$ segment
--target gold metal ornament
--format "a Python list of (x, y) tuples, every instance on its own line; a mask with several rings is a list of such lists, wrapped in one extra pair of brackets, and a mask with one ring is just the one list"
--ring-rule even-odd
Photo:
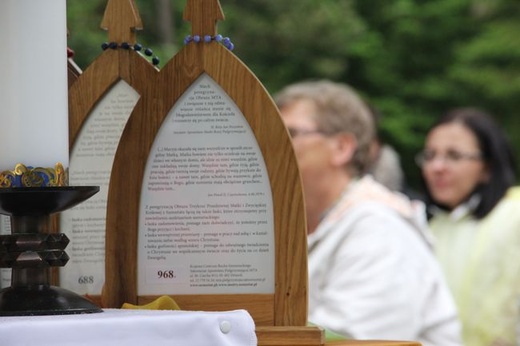
[(23, 165), (25, 164), (18, 163), (12, 171), (7, 170), (0, 173), (0, 188), (35, 187), (51, 187), (68, 186), (68, 172), (61, 163), (57, 163), (54, 168), (34, 167)]

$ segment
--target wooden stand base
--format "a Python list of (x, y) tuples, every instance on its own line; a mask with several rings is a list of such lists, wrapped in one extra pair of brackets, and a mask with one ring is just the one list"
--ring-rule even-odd
[(325, 344), (325, 338), (323, 330), (317, 327), (308, 327), (304, 326), (300, 327), (282, 327), (271, 326), (267, 327), (256, 327), (256, 331), (258, 342), (258, 346), (321, 346)]
[(421, 346), (421, 343), (410, 341), (387, 341), (365, 340), (352, 340), (325, 342), (325, 336), (323, 330), (317, 327), (257, 327), (256, 332), (258, 340), (258, 346)]

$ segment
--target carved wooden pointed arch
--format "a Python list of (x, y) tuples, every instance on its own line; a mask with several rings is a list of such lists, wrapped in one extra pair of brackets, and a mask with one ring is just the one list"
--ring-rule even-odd
[[(113, 98), (111, 92), (118, 89), (119, 83), (126, 83), (124, 90), (128, 93), (129, 87), (141, 98), (149, 84), (153, 84), (159, 71), (144, 56), (131, 48), (123, 48), (123, 42), (133, 46), (136, 42), (136, 30), (142, 27), (141, 21), (133, 0), (109, 0), (107, 6), (103, 20), (102, 27), (108, 31), (109, 40), (117, 44), (118, 48), (109, 48), (102, 52), (76, 79), (69, 87), (69, 145), (71, 149), (71, 160), (75, 159), (73, 149), (79, 150), (87, 145), (78, 139), (89, 130), (87, 124), (95, 124), (93, 113), (98, 105)], [(100, 304), (101, 286), (104, 282), (104, 254), (99, 250), (81, 250), (89, 256), (89, 260), (97, 260), (96, 264), (85, 264), (82, 259), (77, 263), (73, 263), (76, 254), (74, 248), (69, 247), (69, 252), (71, 259), (66, 267), (60, 269), (60, 285), (80, 293), (86, 293), (78, 291), (78, 283), (86, 283), (80, 287), (95, 301)], [(91, 240), (75, 238), (77, 234), (72, 230), (64, 229), (71, 239), (72, 244), (83, 249), (88, 248)], [(61, 218), (61, 225), (85, 227), (87, 222), (83, 220), (78, 222), (72, 221), (70, 216), (79, 214), (63, 214)], [(105, 234), (105, 227), (100, 223), (93, 234), (97, 243), (104, 242)], [(107, 185), (109, 178), (103, 181), (92, 183), (75, 180), (77, 185)], [(103, 188), (94, 198), (86, 203), (97, 202), (101, 199), (107, 197), (102, 194)], [(103, 161), (96, 161), (91, 169), (100, 171)], [(74, 179), (74, 167), (70, 166), (71, 179)], [(104, 217), (107, 211), (100, 209), (98, 213)], [(88, 218), (89, 213), (80, 214), (83, 219)], [(96, 286), (92, 285), (92, 277), (96, 277)], [(127, 118), (131, 110), (124, 109)], [(106, 114), (106, 118), (112, 118), (114, 114)], [(126, 119), (122, 119), (122, 127)], [(111, 160), (107, 157), (103, 160)]]
[(118, 80), (124, 80), (141, 95), (142, 95), (147, 84), (152, 83), (158, 71), (141, 55), (134, 50), (121, 48), (123, 42), (133, 46), (136, 42), (136, 31), (143, 28), (142, 22), (134, 0), (108, 0), (101, 24), (101, 28), (107, 31), (109, 41), (115, 43), (119, 48), (114, 49), (108, 48), (92, 63), (69, 89), (69, 141), (72, 148), (81, 127), (93, 108)]
[(235, 102), (252, 128), (266, 164), (273, 196), (275, 239), (275, 294), (241, 295), (174, 295), (181, 308), (188, 310), (214, 310), (247, 309), (259, 326), (302, 326), (306, 325), (307, 297), (306, 225), (300, 178), (290, 140), (276, 107), (269, 95), (258, 80), (241, 61), (218, 42), (200, 44), (191, 43), (183, 49), (161, 70), (154, 88), (138, 102), (123, 133), (114, 161), (110, 184), (107, 215), (106, 262), (106, 284), (104, 294), (104, 303), (111, 307), (119, 307), (125, 302), (143, 305), (156, 297), (137, 296), (137, 254), (139, 203), (144, 171), (154, 139), (168, 113), (187, 88), (203, 73), (208, 74)]
[(132, 50), (126, 50), (120, 49), (116, 50), (108, 49), (101, 54), (76, 80), (69, 89), (69, 142), (71, 147), (73, 146), (82, 126), (94, 107), (116, 83), (122, 80), (129, 84), (138, 94), (143, 95), (144, 91), (148, 84), (153, 84), (158, 72), (145, 58), (138, 53)]

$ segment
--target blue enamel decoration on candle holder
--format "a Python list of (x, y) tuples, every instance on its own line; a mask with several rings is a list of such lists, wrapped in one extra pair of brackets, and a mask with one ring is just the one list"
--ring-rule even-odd
[(0, 188), (11, 188), (34, 187), (45, 187), (68, 186), (68, 174), (66, 169), (59, 163), (57, 163), (54, 168), (50, 168), (26, 166), (23, 164), (17, 164), (14, 170), (11, 171), (7, 170), (0, 173)]

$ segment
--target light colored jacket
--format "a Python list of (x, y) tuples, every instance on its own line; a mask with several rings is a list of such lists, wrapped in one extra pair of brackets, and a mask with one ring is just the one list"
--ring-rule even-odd
[(426, 239), (414, 217), (415, 211), (409, 201), (402, 196), (392, 193), (369, 177), (365, 177), (351, 185), (341, 199), (328, 213), (315, 232), (308, 236), (309, 252), (308, 256), (309, 270), (309, 321), (335, 333), (357, 339), (413, 340), (422, 342), (424, 346), (450, 346), (461, 345), (460, 328), (455, 306), (438, 264), (433, 255)]
[(471, 206), (465, 205), (459, 207), (450, 213), (438, 211), (431, 220), (431, 229), (435, 237), (436, 253), (446, 274), (446, 278), (456, 301), (463, 326), (463, 338), (467, 346), (516, 345), (516, 327), (519, 320), (520, 278), (520, 188), (516, 187), (509, 190), (507, 194), (483, 220), (476, 220), (471, 214)]

